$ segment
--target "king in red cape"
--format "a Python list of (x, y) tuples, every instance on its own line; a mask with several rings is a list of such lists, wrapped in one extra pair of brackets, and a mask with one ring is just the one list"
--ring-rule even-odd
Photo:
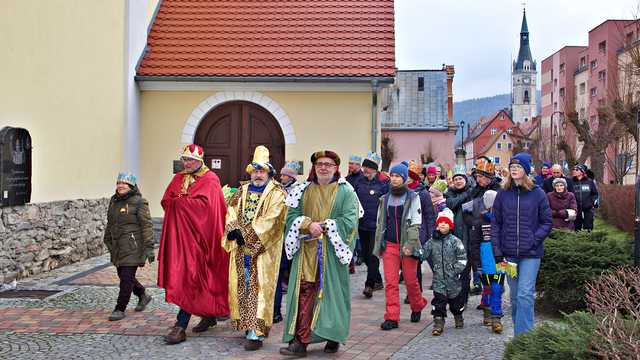
[(218, 177), (203, 164), (204, 154), (202, 148), (192, 144), (184, 147), (181, 157), (184, 170), (174, 176), (164, 194), (161, 204), (165, 212), (160, 243), (158, 269), (158, 286), (166, 290), (166, 301), (180, 307), (176, 324), (165, 338), (166, 344), (176, 344), (186, 340), (186, 329), (192, 314), (207, 319), (229, 315), (228, 294), (228, 253), (222, 248), (221, 243), (225, 224), (226, 206)]

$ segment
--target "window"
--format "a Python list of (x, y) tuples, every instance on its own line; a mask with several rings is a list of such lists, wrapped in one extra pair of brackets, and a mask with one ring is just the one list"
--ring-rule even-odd
[(513, 132), (512, 128), (508, 128), (507, 131), (508, 134), (511, 134)]
[(495, 135), (497, 133), (497, 129), (495, 128), (491, 128), (490, 133), (492, 134), (490, 135)]
[(525, 122), (528, 122), (529, 119), (526, 117), (524, 119)]
[(585, 57), (581, 57), (580, 60), (580, 67), (582, 67), (586, 66), (586, 59)]
[(556, 87), (558, 83), (558, 80), (556, 79), (554, 79), (554, 87)]
[(598, 79), (601, 81), (606, 81), (606, 70), (603, 70), (598, 73)]
[(563, 63), (561, 64), (560, 65), (559, 70), (561, 73), (564, 72), (565, 68), (565, 64)]
[(418, 91), (424, 91), (424, 77), (418, 77)]
[(502, 137), (503, 140), (506, 140), (506, 134), (503, 134)]
[(554, 110), (558, 110), (558, 103), (556, 102), (554, 102)]
[(529, 96), (529, 92), (530, 91), (526, 90), (524, 92), (524, 99), (523, 103), (525, 104), (529, 104), (530, 101)]
[(494, 160), (495, 164), (500, 164), (500, 157), (494, 157)]
[(591, 69), (593, 69), (597, 68), (598, 65), (597, 60), (593, 60), (592, 62), (591, 60)]
[(496, 144), (496, 148), (497, 150), (501, 150), (502, 146), (503, 145), (499, 142), (497, 143)]
[(606, 41), (603, 41), (598, 44), (598, 48), (600, 53), (606, 53)]
[(585, 93), (586, 89), (586, 83), (582, 82), (583, 83), (580, 83), (579, 88), (579, 92), (582, 96)]
[(509, 142), (507, 145), (508, 150), (512, 150), (512, 143)]
[(565, 95), (565, 88), (560, 88), (559, 92), (559, 96), (562, 97), (566, 96)]
[(595, 88), (591, 88), (590, 94), (591, 92), (591, 97), (593, 97), (597, 96), (598, 92), (597, 91), (597, 87), (593, 87)]

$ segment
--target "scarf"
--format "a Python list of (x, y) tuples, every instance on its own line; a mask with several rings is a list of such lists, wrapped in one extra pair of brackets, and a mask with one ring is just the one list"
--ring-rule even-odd
[(401, 196), (405, 194), (408, 190), (408, 188), (406, 184), (404, 184), (398, 187), (391, 187), (390, 191), (391, 195), (396, 196)]
[(205, 173), (209, 171), (208, 167), (203, 164), (200, 168), (190, 173), (182, 170), (182, 174), (184, 174), (182, 186), (181, 193), (185, 195), (188, 194), (188, 190), (191, 185), (196, 182), (198, 177), (202, 177)]

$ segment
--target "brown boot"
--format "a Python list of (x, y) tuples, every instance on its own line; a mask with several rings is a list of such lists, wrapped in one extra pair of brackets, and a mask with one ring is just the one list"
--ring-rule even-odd
[(491, 310), (487, 308), (483, 308), (483, 326), (492, 326), (492, 323)]
[(171, 345), (178, 344), (185, 341), (186, 339), (186, 335), (185, 331), (182, 327), (176, 326), (171, 329), (171, 330), (168, 335), (164, 336), (164, 340), (167, 345)]
[(245, 350), (248, 351), (255, 351), (259, 349), (263, 346), (263, 342), (260, 340), (246, 340), (244, 347)]
[(195, 333), (198, 333), (207, 331), (210, 327), (217, 325), (217, 321), (215, 317), (210, 317), (212, 318), (203, 317), (205, 318), (201, 318), (201, 321), (191, 330)]
[(372, 298), (373, 294), (373, 288), (369, 286), (365, 286), (365, 288), (362, 293), (367, 299)]
[(299, 358), (305, 357), (307, 356), (306, 345), (301, 343), (294, 339), (289, 343), (288, 347), (284, 347), (279, 350), (280, 354), (282, 355), (294, 357)]
[(497, 334), (501, 334), (503, 330), (503, 326), (501, 322), (501, 318), (497, 316), (493, 317), (492, 316), (492, 321), (491, 328), (492, 326), (492, 331)]
[(435, 317), (434, 319), (434, 323), (432, 331), (432, 336), (439, 336), (443, 333), (444, 329), (445, 319), (442, 317)]
[(460, 329), (460, 328), (464, 328), (464, 320), (462, 314), (458, 314), (460, 315), (454, 315), (454, 320), (455, 328)]

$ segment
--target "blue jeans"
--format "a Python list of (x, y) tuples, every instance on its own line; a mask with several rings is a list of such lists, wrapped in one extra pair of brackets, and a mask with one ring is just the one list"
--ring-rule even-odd
[(520, 259), (512, 258), (508, 258), (507, 260), (518, 264), (518, 271), (517, 278), (507, 277), (509, 287), (512, 312), (512, 318), (514, 325), (514, 335), (528, 332), (533, 329), (534, 325), (535, 284), (541, 261), (541, 258), (524, 258)]

